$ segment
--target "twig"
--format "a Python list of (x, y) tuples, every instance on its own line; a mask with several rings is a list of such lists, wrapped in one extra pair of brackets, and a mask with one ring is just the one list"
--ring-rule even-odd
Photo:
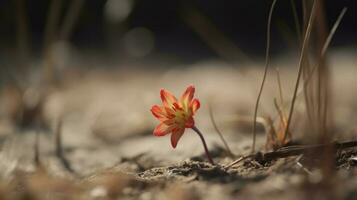
[(257, 121), (256, 121), (259, 104), (261, 96), (264, 86), (268, 69), (269, 64), (269, 60), (270, 42), (270, 36), (271, 22), (272, 14), (276, 4), (277, 0), (274, 0), (271, 6), (269, 13), (267, 27), (267, 38), (266, 47), (265, 66), (264, 73), (260, 88), (256, 102), (255, 107), (254, 113), (253, 130), (253, 134), (252, 153), (256, 152), (255, 151), (256, 135), (256, 125)]
[(303, 165), (300, 161), (300, 160), (303, 156), (304, 155), (300, 155), (296, 160), (296, 165), (301, 168), (304, 172), (310, 175), (313, 173), (305, 167)]
[(214, 128), (217, 133), (222, 141), (225, 147), (227, 152), (230, 157), (234, 157), (234, 155), (228, 145), (228, 144), (224, 138), (216, 123), (214, 118), (211, 104), (209, 104), (209, 115)]
[(243, 156), (234, 161), (228, 165), (223, 168), (228, 169), (233, 166), (249, 158), (253, 158), (255, 156), (253, 155), (249, 155), (247, 156)]
[(64, 154), (62, 142), (62, 120), (60, 119), (57, 124), (55, 132), (55, 141), (56, 155), (61, 162), (64, 168), (69, 172), (73, 174), (77, 174), (76, 173), (71, 166), (70, 162), (67, 159)]
[(334, 143), (321, 144), (309, 145), (300, 145), (282, 148), (283, 149), (278, 149), (277, 151), (269, 152), (262, 154), (262, 161), (266, 162), (279, 158), (294, 156), (311, 152), (317, 152), (322, 150), (327, 147), (333, 147), (337, 150), (340, 150), (348, 148), (357, 147), (357, 141), (348, 141), (350, 142)]
[(262, 163), (270, 162), (270, 161), (282, 158), (304, 154), (312, 152), (318, 152), (328, 147), (332, 147), (337, 151), (338, 149), (338, 151), (349, 148), (357, 147), (357, 141), (349, 141), (347, 142), (339, 142), (341, 143), (336, 142), (324, 144), (304, 145), (289, 146), (281, 148), (275, 151), (264, 153), (259, 152), (254, 154), (251, 154), (247, 156), (244, 156), (234, 161), (230, 164), (225, 167), (227, 169), (248, 158), (253, 158), (259, 162)]

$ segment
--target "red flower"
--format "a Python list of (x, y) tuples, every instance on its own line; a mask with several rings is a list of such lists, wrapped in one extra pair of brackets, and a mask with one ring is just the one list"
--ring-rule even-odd
[(160, 120), (161, 123), (156, 127), (153, 133), (156, 136), (163, 136), (167, 134), (171, 133), (171, 143), (174, 149), (183, 134), (186, 128), (193, 128), (195, 123), (193, 117), (195, 113), (200, 107), (200, 103), (198, 99), (193, 99), (195, 89), (192, 85), (188, 87), (179, 100), (169, 92), (165, 89), (161, 89), (160, 94), (162, 100), (163, 106), (155, 105), (152, 107), (151, 111), (156, 118)]

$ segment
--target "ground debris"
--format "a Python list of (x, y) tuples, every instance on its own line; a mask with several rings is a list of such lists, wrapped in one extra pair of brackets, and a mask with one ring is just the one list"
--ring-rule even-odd
[(172, 166), (162, 167), (153, 168), (137, 174), (139, 177), (147, 180), (168, 179), (183, 179), (190, 178), (194, 180), (219, 181), (227, 181), (227, 178), (230, 179), (234, 178), (236, 176), (235, 173), (229, 172), (219, 165), (214, 166), (208, 163), (196, 161), (187, 160)]

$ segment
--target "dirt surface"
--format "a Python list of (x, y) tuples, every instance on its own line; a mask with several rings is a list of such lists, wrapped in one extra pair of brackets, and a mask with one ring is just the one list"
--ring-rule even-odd
[[(1, 136), (0, 173), (2, 182), (0, 186), (0, 199), (138, 199), (146, 200), (153, 199), (301, 199), (314, 196), (321, 200), (328, 194), (337, 199), (357, 199), (357, 152), (355, 147), (337, 153), (336, 174), (328, 184), (321, 184), (321, 171), (306, 164), (304, 155), (278, 159), (268, 163), (260, 163), (252, 159), (247, 159), (227, 169), (229, 163), (243, 155), (248, 155), (251, 150), (252, 137), (251, 133), (254, 104), (262, 73), (261, 63), (238, 67), (214, 61), (167, 69), (158, 67), (152, 70), (100, 70), (69, 72), (63, 73), (62, 82), (53, 88), (47, 89), (40, 116), (35, 115), (32, 126), (21, 127), (9, 119), (17, 96), (10, 90), (2, 93), (0, 132)], [(196, 85), (196, 95), (201, 101), (201, 107), (196, 116), (196, 124), (204, 134), (210, 150), (217, 165), (213, 166), (206, 161), (199, 138), (192, 130), (187, 130), (175, 150), (170, 145), (169, 137), (153, 137), (152, 132), (154, 127), (158, 122), (150, 113), (151, 105), (160, 104), (159, 92), (160, 88), (165, 88), (178, 95), (190, 84)], [(335, 141), (353, 140), (357, 138), (356, 131), (357, 107), (355, 90), (357, 69), (355, 67), (357, 61), (355, 57), (336, 52), (330, 61), (333, 67), (332, 80), (334, 96)], [(270, 116), (274, 118), (277, 114), (273, 101), (278, 95), (275, 71), (269, 73), (266, 87), (263, 94), (259, 116)], [(273, 66), (279, 66), (282, 79), (284, 99), (289, 101), (297, 71), (290, 58), (283, 58), (273, 62)], [(298, 100), (291, 130), (295, 141), (302, 141), (303, 135), (310, 134), (303, 128), (305, 123), (303, 98), (301, 94)], [(208, 104), (211, 104), (217, 123), (234, 154), (234, 158), (228, 156), (218, 136), (213, 127), (208, 114)], [(68, 160), (71, 170), (67, 169), (56, 155), (55, 134), (60, 120), (64, 158)], [(263, 127), (259, 126), (257, 142), (258, 150), (263, 150), (266, 138)], [(34, 84), (28, 87), (26, 91), (32, 91), (29, 102), (34, 101), (36, 94), (41, 95), (42, 86)], [(39, 136), (39, 145), (40, 165), (34, 163), (36, 134)]]

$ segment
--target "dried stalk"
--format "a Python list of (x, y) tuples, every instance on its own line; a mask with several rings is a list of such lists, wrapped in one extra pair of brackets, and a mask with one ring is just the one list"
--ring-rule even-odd
[(39, 131), (36, 131), (35, 136), (34, 151), (34, 162), (36, 167), (40, 167), (41, 166), (40, 153), (40, 143), (39, 139), (40, 139), (39, 135)]
[(71, 1), (71, 4), (67, 13), (64, 18), (63, 24), (60, 31), (60, 39), (63, 40), (68, 40), (70, 37), (73, 31), (73, 29), (79, 17), (80, 13), (81, 10), (85, 1), (86, 0), (75, 0)]
[(261, 96), (264, 86), (268, 69), (269, 65), (269, 61), (270, 61), (269, 57), (270, 53), (270, 36), (271, 22), (273, 11), (275, 7), (277, 0), (274, 0), (270, 8), (268, 19), (267, 28), (267, 38), (266, 47), (265, 66), (264, 73), (260, 88), (256, 102), (255, 107), (254, 113), (253, 130), (253, 137), (252, 150), (253, 154), (255, 152), (256, 136), (256, 129), (257, 119), (256, 121), (258, 109)]
[(65, 156), (64, 153), (62, 141), (62, 120), (59, 120), (56, 127), (55, 132), (55, 141), (56, 155), (57, 157), (60, 161), (65, 169), (69, 172), (73, 174), (77, 174), (76, 173), (73, 169), (70, 163)]
[(224, 138), (223, 135), (219, 129), (215, 121), (213, 114), (212, 108), (210, 104), (209, 105), (209, 115), (214, 128), (216, 132), (219, 136), (222, 141), (222, 142), (225, 147), (227, 153), (230, 157), (234, 157), (234, 155), (228, 145), (228, 144)]
[(311, 13), (306, 31), (304, 38), (300, 55), (299, 64), (299, 68), (296, 82), (294, 92), (292, 99), (292, 103), (291, 104), (288, 118), (284, 136), (285, 138), (289, 131), (289, 127), (291, 123), (292, 116), (294, 109), (297, 93), (300, 81), (301, 74), (303, 66), (303, 60), (305, 56), (307, 51), (308, 43), (310, 36), (312, 28), (312, 25), (315, 18), (316, 12), (316, 1), (314, 1)]
[(249, 158), (252, 158), (261, 163), (264, 163), (272, 161), (277, 159), (300, 155), (303, 154), (308, 154), (314, 152), (318, 152), (323, 150), (329, 147), (333, 147), (336, 151), (340, 151), (344, 149), (351, 148), (356, 148), (357, 146), (357, 141), (349, 141), (347, 142), (338, 142), (322, 144), (308, 145), (300, 145), (284, 147), (279, 149), (275, 151), (263, 153), (259, 152), (245, 156), (241, 157), (238, 159), (234, 161), (225, 167), (227, 169)]

